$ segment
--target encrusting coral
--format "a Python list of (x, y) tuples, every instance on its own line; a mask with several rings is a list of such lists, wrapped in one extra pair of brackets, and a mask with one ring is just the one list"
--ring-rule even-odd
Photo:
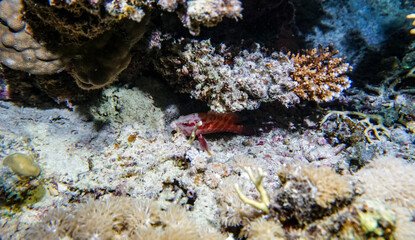
[(61, 56), (50, 51), (40, 41), (40, 43), (34, 39), (31, 32), (23, 18), (23, 4), (21, 0), (4, 0), (0, 2), (0, 17), (1, 21), (0, 28), (0, 35), (1, 39), (0, 44), (0, 59), (1, 63), (12, 69), (28, 72), (34, 74), (53, 74), (64, 69), (65, 60), (61, 58)]

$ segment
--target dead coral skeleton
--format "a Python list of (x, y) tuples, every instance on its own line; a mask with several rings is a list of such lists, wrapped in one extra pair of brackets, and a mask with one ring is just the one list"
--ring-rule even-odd
[(338, 120), (347, 118), (352, 120), (351, 116), (354, 116), (358, 118), (358, 123), (364, 127), (364, 134), (367, 140), (370, 144), (373, 143), (373, 140), (370, 133), (372, 132), (376, 139), (381, 140), (380, 133), (382, 133), (390, 139), (390, 132), (383, 124), (384, 120), (382, 116), (374, 114), (367, 114), (359, 112), (353, 111), (329, 111), (323, 118), (320, 122), (320, 126), (330, 118), (331, 116), (336, 115)]

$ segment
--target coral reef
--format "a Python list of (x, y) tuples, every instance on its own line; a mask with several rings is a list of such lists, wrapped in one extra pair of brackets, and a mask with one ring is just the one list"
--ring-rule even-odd
[(347, 176), (342, 176), (336, 173), (331, 169), (327, 167), (321, 167), (317, 168), (312, 166), (294, 166), (288, 165), (279, 172), (279, 177), (283, 185), (281, 189), (272, 198), (270, 207), (282, 222), (293, 222), (303, 226), (315, 220), (331, 214), (352, 200), (354, 193), (354, 188)]
[[(66, 69), (74, 78), (79, 87), (88, 90), (101, 88), (114, 82), (122, 71), (126, 69), (131, 60), (130, 50), (143, 36), (147, 29), (151, 14), (155, 6), (154, 1), (108, 1), (104, 3), (99, 1), (53, 1), (40, 3), (30, 0), (11, 0), (2, 2), (0, 6), (0, 17), (2, 21), (0, 25), (1, 48), (0, 61), (11, 69), (24, 71), (34, 74), (52, 74)], [(179, 3), (185, 7), (185, 11), (177, 10), (179, 16), (192, 33), (198, 34), (200, 30), (200, 25), (213, 26), (222, 21), (222, 17), (240, 18), (242, 9), (239, 0), (225, 1), (214, 1), (198, 0)], [(166, 7), (161, 0), (159, 4), (162, 10), (174, 11), (175, 8)], [(24, 18), (21, 12), (25, 11)]]
[(1, 39), (0, 44), (0, 59), (1, 63), (12, 69), (23, 71), (34, 74), (52, 74), (63, 70), (65, 60), (61, 58), (61, 56), (50, 51), (44, 46), (44, 43), (36, 41), (33, 37), (30, 29), (23, 19), (23, 4), (21, 0), (6, 0), (0, 2), (0, 17), (1, 21), (0, 28), (0, 35)]
[[(351, 1), (278, 0), (274, 1), (204, 0), (76, 0), (24, 1), (4, 0), (0, 5), (0, 28), (5, 37), (0, 40), (5, 53), (21, 54), (18, 35), (25, 31), (24, 40), (33, 41), (57, 57), (63, 67), (50, 74), (36, 74), (3, 63), (0, 78), (0, 159), (5, 165), (0, 165), (0, 230), (2, 239), (326, 239), (415, 239), (414, 213), (415, 105), (414, 88), (415, 70), (415, 45), (407, 27), (400, 25), (413, 2), (407, 0)], [(168, 127), (190, 116), (207, 112), (209, 108), (240, 119), (233, 133), (216, 132), (206, 136), (211, 155), (206, 150), (204, 141), (191, 143), (182, 130), (180, 134)], [(21, 158), (26, 167), (16, 168), (17, 151), (35, 159)], [(189, 127), (188, 122), (181, 122), (191, 137), (204, 127)], [(24, 98), (36, 107), (16, 106)], [(370, 51), (376, 59), (358, 59)], [(57, 108), (48, 101), (66, 104), (66, 108)], [(223, 118), (218, 125), (227, 126), (231, 118)], [(343, 17), (328, 19), (321, 12)], [(317, 48), (302, 51), (309, 43)], [(246, 136), (239, 129), (253, 129)], [(343, 56), (348, 54), (353, 71)], [(90, 101), (75, 102), (83, 96)], [(372, 72), (364, 71), (369, 64)], [(323, 32), (310, 33), (317, 28)], [(311, 15), (305, 10), (316, 10)]]
[(291, 74), (291, 78), (297, 83), (293, 91), (298, 96), (302, 99), (311, 100), (318, 102), (322, 102), (329, 101), (339, 96), (342, 91), (350, 87), (351, 82), (346, 74), (352, 70), (348, 63), (343, 63), (344, 59), (333, 57), (339, 52), (333, 49), (333, 44), (324, 49), (320, 44), (316, 50), (316, 48), (306, 51), (302, 54), (292, 54), (291, 56), (295, 69)]
[(169, 12), (173, 12), (179, 8), (177, 14), (180, 19), (185, 27), (187, 27), (192, 35), (200, 35), (200, 26), (202, 25), (207, 27), (211, 27), (215, 26), (222, 21), (223, 17), (232, 18), (236, 20), (242, 18), (242, 8), (240, 0), (194, 0), (190, 1), (176, 0), (159, 0), (157, 4), (159, 5), (161, 9)]
[(131, 239), (223, 239), (226, 237), (219, 233), (208, 229), (203, 230), (187, 216), (184, 209), (179, 206), (173, 205), (163, 212), (156, 203), (148, 200), (142, 200), (127, 198), (117, 198), (113, 197), (105, 200), (91, 200), (85, 203), (76, 205), (69, 209), (61, 208), (54, 209), (44, 216), (40, 222), (28, 230), (25, 239), (39, 239), (43, 238), (50, 239), (62, 238), (79, 239), (89, 239), (93, 238), (104, 239), (112, 239), (116, 238)]
[(332, 57), (337, 53), (331, 48), (307, 51), (304, 55), (297, 54), (290, 57), (282, 53), (275, 52), (268, 56), (260, 50), (260, 46), (256, 45), (252, 51), (243, 50), (233, 55), (232, 50), (222, 44), (216, 48), (207, 40), (198, 42), (194, 40), (190, 42), (182, 41), (175, 42), (173, 47), (169, 46), (171, 54), (166, 54), (162, 51), (160, 59), (160, 64), (156, 63), (158, 70), (169, 79), (170, 83), (184, 93), (190, 93), (192, 97), (205, 101), (211, 109), (217, 112), (240, 111), (246, 109), (250, 110), (258, 108), (262, 102), (278, 101), (287, 107), (299, 102), (301, 98), (305, 100), (312, 100), (318, 102), (331, 100), (339, 96), (342, 91), (350, 86), (350, 80), (344, 74), (351, 70), (348, 64), (341, 61), (344, 59)]

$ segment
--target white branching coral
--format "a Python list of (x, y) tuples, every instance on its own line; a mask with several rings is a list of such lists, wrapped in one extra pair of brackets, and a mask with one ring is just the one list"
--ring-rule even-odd
[(179, 56), (174, 53), (170, 55), (165, 53), (161, 54), (160, 61), (156, 65), (160, 72), (167, 77), (171, 85), (175, 86), (180, 92), (191, 94), (192, 97), (205, 101), (213, 111), (220, 112), (230, 112), (241, 111), (245, 109), (251, 110), (259, 107), (262, 102), (265, 102), (277, 100), (287, 106), (300, 101), (293, 91), (296, 83), (290, 79), (289, 74), (294, 70), (293, 65), (287, 56), (281, 53), (274, 53), (270, 56), (267, 56), (259, 50), (261, 46), (257, 45), (253, 51), (244, 50), (239, 52), (236, 56), (232, 56), (231, 50), (223, 44), (216, 48), (211, 44), (209, 40), (199, 41), (194, 40), (190, 42), (179, 42), (175, 43), (176, 48), (184, 48), (184, 50), (179, 49)]

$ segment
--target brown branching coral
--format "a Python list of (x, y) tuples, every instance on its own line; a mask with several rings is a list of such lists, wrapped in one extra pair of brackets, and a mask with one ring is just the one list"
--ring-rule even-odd
[(332, 100), (334, 97), (338, 97), (341, 92), (349, 87), (350, 87), (351, 82), (345, 74), (353, 68), (347, 63), (343, 63), (344, 58), (337, 58), (333, 57), (339, 52), (334, 50), (332, 45), (324, 49), (320, 44), (318, 49), (307, 50), (302, 54), (291, 54), (292, 62), (293, 60), (295, 70), (291, 74), (291, 78), (298, 83), (294, 90), (295, 94), (303, 99), (316, 101), (317, 102), (323, 102)]

